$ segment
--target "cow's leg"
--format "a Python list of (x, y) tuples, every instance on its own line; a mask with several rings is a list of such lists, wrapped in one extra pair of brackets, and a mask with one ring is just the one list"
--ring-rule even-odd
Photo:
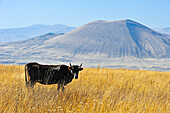
[(33, 87), (34, 89), (34, 86), (35, 82), (33, 81), (32, 80), (30, 85), (32, 89)]
[(59, 92), (61, 86), (62, 85), (58, 84), (57, 91)]
[(28, 81), (26, 84), (27, 89), (29, 86), (30, 88), (30, 83)]
[(64, 94), (64, 85), (62, 84), (58, 84), (57, 91), (59, 94), (60, 88)]
[(30, 81), (26, 83), (26, 87), (29, 88), (34, 88), (34, 84), (37, 82), (31, 81)]
[(62, 87), (62, 93), (64, 93), (64, 88), (65, 90), (64, 85), (60, 86)]

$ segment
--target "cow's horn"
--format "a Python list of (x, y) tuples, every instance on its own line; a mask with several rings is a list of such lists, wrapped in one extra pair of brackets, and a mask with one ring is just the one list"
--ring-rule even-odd
[(82, 62), (80, 65), (81, 68), (82, 64)]

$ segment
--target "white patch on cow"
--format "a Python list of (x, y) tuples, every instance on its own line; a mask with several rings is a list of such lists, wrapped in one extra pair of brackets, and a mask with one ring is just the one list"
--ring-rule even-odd
[(57, 70), (59, 71), (60, 70), (60, 66), (58, 66), (52, 69)]
[(74, 79), (76, 77), (76, 73), (74, 73)]

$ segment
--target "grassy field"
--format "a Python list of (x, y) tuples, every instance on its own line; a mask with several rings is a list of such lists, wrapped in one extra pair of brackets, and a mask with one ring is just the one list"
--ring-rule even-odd
[(49, 85), (47, 86), (39, 84), (36, 84), (34, 88), (34, 93), (32, 90), (28, 90), (25, 86), (24, 71), (24, 66), (16, 66), (0, 65), (0, 113), (14, 113), (12, 112), (21, 113), (70, 113), (83, 113), (81, 112), (90, 113), (107, 113), (111, 112), (122, 113), (149, 113), (147, 112), (156, 113), (166, 113), (170, 112), (169, 98), (170, 78), (170, 72), (160, 72), (150, 71), (136, 70), (114, 69), (85, 69), (80, 73), (79, 78), (80, 79), (74, 80), (65, 87), (65, 92), (63, 95), (61, 92), (57, 95), (57, 85)]

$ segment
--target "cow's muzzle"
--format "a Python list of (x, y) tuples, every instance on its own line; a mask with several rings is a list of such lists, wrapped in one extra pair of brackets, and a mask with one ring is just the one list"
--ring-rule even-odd
[(78, 79), (78, 76), (75, 76), (75, 79)]
[(74, 78), (77, 79), (78, 79), (78, 75), (75, 73), (74, 74)]

